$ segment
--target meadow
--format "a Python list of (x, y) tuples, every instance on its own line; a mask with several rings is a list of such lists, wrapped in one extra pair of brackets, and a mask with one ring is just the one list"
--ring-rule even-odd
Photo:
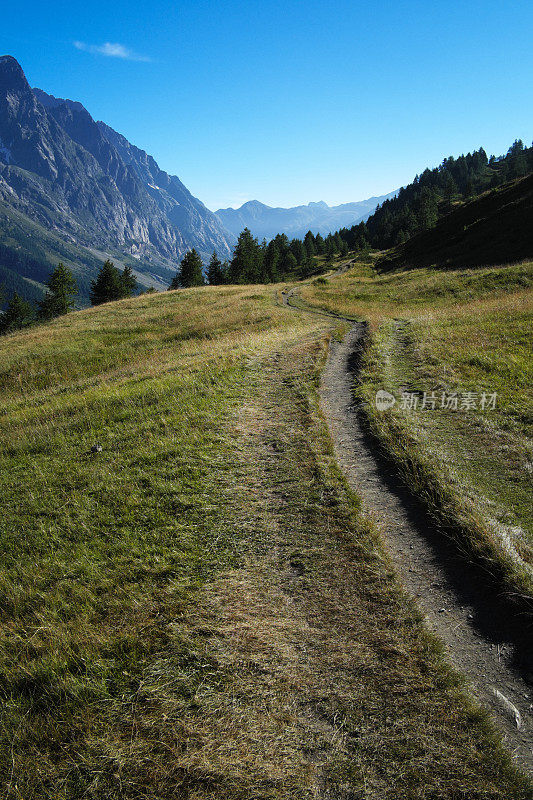
[(192, 289), (138, 297), (79, 312), (0, 340), (0, 490), (4, 506), (0, 523), (0, 608), (1, 778), (4, 797), (20, 799), (125, 798), (259, 798), (365, 797), (527, 799), (530, 785), (514, 769), (487, 717), (472, 702), (395, 578), (377, 535), (339, 474), (318, 404), (317, 387), (330, 336), (341, 336), (346, 326), (333, 319), (294, 312), (278, 304), (275, 287), (246, 286)]
[[(414, 270), (379, 275), (370, 262), (353, 265), (344, 273), (316, 280), (300, 289), (300, 302), (352, 317), (371, 320), (371, 334), (359, 388), (370, 424), (409, 482), (443, 518), (460, 528), (466, 544), (504, 579), (511, 591), (527, 600), (533, 595), (533, 520), (531, 512), (532, 432), (532, 387), (531, 336), (533, 266), (530, 262), (509, 266), (454, 271)], [(391, 392), (397, 400), (392, 408), (378, 412), (374, 399), (379, 389)]]

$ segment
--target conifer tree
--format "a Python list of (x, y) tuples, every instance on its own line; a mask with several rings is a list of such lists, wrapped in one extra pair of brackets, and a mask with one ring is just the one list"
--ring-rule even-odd
[(337, 250), (335, 239), (330, 233), (326, 238), (325, 243), (325, 251), (327, 261), (332, 261), (334, 257)]
[(309, 259), (316, 255), (315, 237), (314, 236), (310, 229), (306, 234), (304, 238), (304, 244)]
[(0, 334), (3, 334), (26, 327), (33, 321), (34, 314), (31, 305), (20, 297), (17, 292), (15, 292), (10, 300), (4, 313), (0, 315)]
[(214, 250), (208, 266), (207, 277), (210, 285), (219, 285), (224, 283), (225, 276), (224, 273), (224, 266), (217, 255), (216, 250)]
[(274, 240), (277, 246), (280, 253), (283, 254), (288, 250), (289, 246), (289, 240), (286, 234), (282, 233), (283, 234), (277, 234)]
[(121, 297), (131, 297), (137, 292), (138, 286), (136, 279), (131, 268), (126, 265), (120, 277), (121, 287)]
[(203, 272), (203, 263), (201, 258), (197, 251), (193, 248), (185, 254), (180, 263), (180, 268), (174, 277), (168, 289), (186, 288), (198, 286), (203, 286), (205, 283)]
[(356, 242), (356, 248), (359, 252), (363, 254), (367, 253), (370, 248), (369, 242), (364, 235), (360, 235)]
[(176, 290), (180, 288), (183, 288), (181, 287), (180, 278), (180, 271), (177, 271), (174, 276), (168, 288), (169, 291)]
[(258, 283), (261, 279), (263, 263), (263, 251), (256, 238), (253, 237), (250, 230), (246, 227), (239, 236), (229, 267), (229, 281), (232, 283)]
[(95, 281), (91, 283), (90, 299), (93, 306), (108, 302), (117, 300), (124, 296), (124, 285), (122, 281), (123, 276), (110, 260), (106, 260), (103, 265)]
[(524, 176), (528, 169), (527, 159), (522, 139), (517, 139), (508, 151), (509, 169), (509, 174), (511, 178), (516, 178)]
[(307, 261), (307, 252), (303, 243), (300, 239), (296, 239), (291, 240), (290, 249), (295, 257), (297, 265), (300, 266), (304, 265)]
[(263, 270), (263, 280), (266, 282), (277, 282), (280, 278), (280, 266), (281, 254), (277, 242), (273, 239), (267, 245), (264, 257)]
[(325, 243), (323, 238), (320, 233), (317, 233), (316, 237), (315, 238), (315, 245), (316, 251), (318, 255), (322, 255), (325, 253), (326, 249)]
[(452, 200), (457, 193), (458, 189), (452, 174), (447, 170), (445, 171), (444, 186), (444, 194), (446, 199), (449, 204)]
[(281, 262), (282, 272), (284, 276), (294, 273), (298, 266), (296, 259), (293, 253), (288, 249), (282, 256)]
[(436, 200), (435, 192), (427, 187), (423, 187), (420, 195), (419, 204), (419, 210), (418, 217), (420, 227), (424, 230), (434, 226), (438, 217), (438, 208)]
[(76, 285), (71, 271), (64, 264), (59, 263), (52, 273), (46, 285), (47, 289), (45, 297), (39, 304), (39, 316), (46, 320), (63, 315), (71, 311), (74, 307), (73, 297), (77, 292)]

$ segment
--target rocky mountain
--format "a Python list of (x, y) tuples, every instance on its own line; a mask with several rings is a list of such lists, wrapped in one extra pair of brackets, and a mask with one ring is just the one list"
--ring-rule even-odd
[(160, 281), (165, 284), (185, 251), (195, 246), (206, 258), (215, 247), (222, 257), (229, 255), (234, 240), (215, 215), (193, 196), (179, 180), (160, 169), (154, 159), (103, 123), (95, 121), (81, 103), (56, 98), (38, 89), (31, 89), (18, 62), (10, 55), (0, 58), (0, 284), (3, 270), (8, 270), (7, 283), (14, 283), (13, 274), (39, 285), (48, 273), (50, 258), (66, 248), (74, 269), (83, 275), (95, 272), (101, 259), (109, 255), (130, 263), (142, 275), (148, 276), (147, 283)]
[(394, 196), (396, 191), (386, 195), (331, 207), (322, 201), (289, 208), (274, 208), (263, 204), (256, 200), (247, 202), (237, 209), (229, 208), (216, 211), (217, 216), (225, 228), (237, 236), (247, 226), (258, 239), (271, 239), (278, 233), (284, 233), (291, 238), (302, 238), (308, 230), (326, 235), (343, 227), (349, 227), (366, 219), (375, 209), (377, 205)]

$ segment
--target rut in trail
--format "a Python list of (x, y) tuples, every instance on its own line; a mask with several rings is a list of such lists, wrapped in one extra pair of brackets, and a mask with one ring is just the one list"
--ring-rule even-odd
[[(526, 621), (518, 619), (492, 584), (459, 554), (452, 541), (444, 535), (419, 501), (402, 485), (393, 468), (379, 453), (379, 446), (368, 432), (362, 412), (355, 400), (353, 390), (363, 346), (365, 323), (355, 323), (342, 342), (332, 341), (327, 363), (321, 378), (321, 404), (333, 441), (336, 458), (349, 484), (361, 498), (363, 508), (375, 521), (403, 585), (425, 617), (428, 626), (445, 645), (450, 662), (465, 678), (473, 694), (490, 713), (503, 734), (504, 741), (519, 766), (529, 774), (533, 774), (533, 703), (531, 634)], [(296, 310), (290, 303), (293, 289), (282, 296), (284, 304)]]
[(356, 323), (341, 343), (333, 341), (321, 383), (321, 401), (333, 441), (337, 460), (349, 483), (361, 497), (364, 509), (375, 519), (404, 586), (413, 597), (429, 626), (446, 645), (450, 661), (466, 678), (475, 696), (492, 714), (503, 732), (505, 743), (523, 769), (533, 774), (533, 692), (523, 673), (528, 669), (523, 637), (525, 624), (513, 618), (503, 601), (477, 573), (475, 567), (461, 558), (450, 540), (445, 537), (421, 505), (396, 479), (393, 468), (381, 459), (354, 399), (353, 390), (365, 326)]

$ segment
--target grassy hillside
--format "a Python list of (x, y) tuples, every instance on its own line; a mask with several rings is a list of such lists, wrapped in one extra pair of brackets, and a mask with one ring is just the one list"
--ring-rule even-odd
[(381, 271), (404, 267), (462, 267), (513, 263), (533, 257), (533, 173), (527, 177), (492, 190), (469, 202), (461, 203), (438, 221), (434, 227), (415, 236), (379, 260), (378, 265)]
[[(508, 584), (526, 596), (533, 596), (533, 521), (530, 504), (532, 449), (531, 387), (533, 380), (530, 353), (533, 265), (528, 262), (516, 266), (459, 271), (411, 270), (382, 275), (375, 273), (371, 264), (359, 264), (343, 274), (309, 284), (300, 291), (304, 302), (335, 312), (372, 320), (372, 341), (366, 359), (361, 390), (371, 424), (409, 480), (445, 518), (464, 529), (463, 534), (472, 551), (492, 565), (491, 569), (502, 572)], [(397, 403), (386, 412), (377, 411), (374, 399), (379, 388), (393, 393)], [(416, 409), (412, 401), (402, 400), (402, 391), (416, 396)], [(496, 407), (491, 409), (488, 397), (496, 392)], [(447, 399), (457, 393), (457, 409)], [(487, 399), (483, 408), (483, 392)]]
[(4, 501), (0, 529), (0, 592), (2, 612), (0, 660), (2, 789), (7, 798), (118, 798), (249, 798), (378, 797), (527, 799), (530, 789), (514, 771), (482, 714), (471, 705), (394, 578), (374, 531), (358, 515), (358, 503), (340, 479), (318, 408), (316, 384), (328, 337), (344, 332), (332, 319), (293, 312), (276, 304), (273, 289), (259, 286), (190, 290), (138, 298), (76, 313), (0, 341), (0, 491)]

